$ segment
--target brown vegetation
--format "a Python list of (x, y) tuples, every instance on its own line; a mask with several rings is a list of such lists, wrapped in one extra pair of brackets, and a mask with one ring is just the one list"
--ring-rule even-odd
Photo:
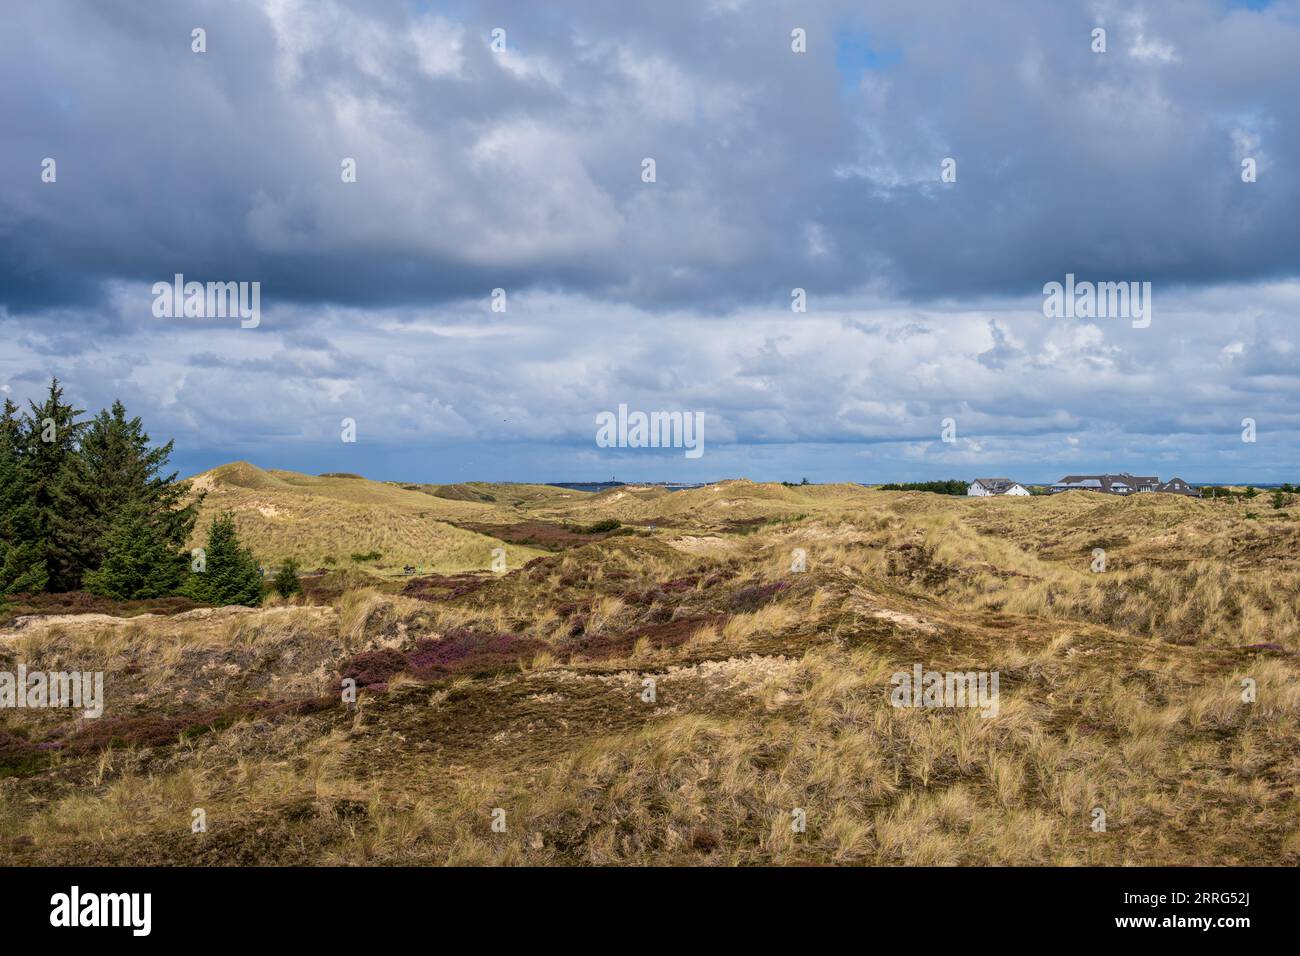
[[(569, 545), (498, 574), (462, 572), (411, 579), (401, 595), (356, 580), (298, 603), (256, 610), (225, 608), (125, 619), (92, 613), (27, 619), (0, 632), (0, 667), (104, 669), (107, 704), (98, 724), (60, 711), (0, 711), (0, 847), (17, 863), (111, 863), (954, 864), (1295, 864), (1300, 861), (1300, 669), (1300, 531), (1287, 508), (1255, 520), (1231, 503), (1160, 496), (1115, 500), (1080, 492), (1051, 498), (969, 500), (841, 486), (782, 487), (731, 482), (672, 494), (653, 489), (452, 505), (500, 509), (483, 523), (585, 526), (609, 517), (656, 530)], [(1002, 685), (996, 718), (969, 708), (894, 708), (890, 675), (918, 664), (931, 670), (998, 671)], [(361, 687), (354, 705), (339, 696), (344, 676)], [(191, 810), (205, 809), (208, 832), (191, 833)], [(806, 551), (807, 571), (791, 571), (793, 550)], [(1106, 811), (1106, 832), (1091, 828), (1096, 807)], [(1094, 548), (1105, 549), (1105, 571), (1093, 572)], [(493, 810), (504, 810), (505, 832), (492, 830)]]

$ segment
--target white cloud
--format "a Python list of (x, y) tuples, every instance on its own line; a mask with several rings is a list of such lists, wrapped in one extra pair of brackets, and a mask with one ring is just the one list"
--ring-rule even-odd
[(465, 28), (442, 17), (428, 16), (416, 20), (411, 29), (412, 38), (416, 46), (419, 66), (426, 75), (433, 77), (451, 76), (460, 77), (464, 61), (463, 47), (465, 40)]

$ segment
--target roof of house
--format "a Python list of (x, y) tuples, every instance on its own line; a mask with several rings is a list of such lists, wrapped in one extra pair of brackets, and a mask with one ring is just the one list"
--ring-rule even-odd
[(1180, 478), (1175, 476), (1158, 486), (1157, 490), (1158, 492), (1185, 494), (1195, 496), (1199, 496), (1201, 493), (1199, 489), (1195, 488)]
[(986, 489), (993, 492), (1003, 491), (1012, 487), (1020, 483), (1006, 478), (977, 478), (971, 483), (980, 485)]
[(1160, 485), (1158, 476), (1135, 476), (1128, 473), (1088, 475), (1068, 475), (1056, 482), (1052, 487), (1061, 488), (1095, 489), (1108, 492), (1114, 490), (1122, 489), (1129, 490), (1147, 486), (1154, 488)]

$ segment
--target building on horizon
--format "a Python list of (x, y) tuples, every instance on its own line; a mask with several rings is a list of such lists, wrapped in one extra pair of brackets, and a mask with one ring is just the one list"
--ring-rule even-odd
[(995, 496), (999, 495), (1022, 496), (1029, 496), (1030, 492), (1024, 485), (1006, 478), (976, 478), (968, 485), (967, 496)]
[(1073, 490), (1085, 490), (1124, 496), (1137, 493), (1169, 493), (1197, 497), (1201, 496), (1201, 491), (1178, 477), (1162, 483), (1158, 476), (1135, 476), (1127, 473), (1091, 475), (1067, 475), (1049, 487), (1050, 494)]

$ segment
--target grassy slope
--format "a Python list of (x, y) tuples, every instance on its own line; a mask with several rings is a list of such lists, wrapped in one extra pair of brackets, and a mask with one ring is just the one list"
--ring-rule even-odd
[[(528, 515), (549, 520), (656, 520), (654, 533), (587, 543), (443, 601), (419, 601), (360, 590), (327, 607), (205, 610), (170, 618), (67, 617), (0, 633), (0, 653), (35, 667), (73, 659), (108, 672), (106, 717), (133, 746), (101, 750), (74, 733), (56, 759), (31, 760), (0, 784), (0, 842), (18, 862), (145, 863), (895, 863), (1297, 864), (1300, 767), (1300, 528), (1295, 509), (1270, 509), (1158, 496), (1121, 500), (1085, 493), (1030, 499), (965, 499), (837, 486), (798, 488), (730, 482), (691, 492), (626, 489), (561, 501), (540, 493)], [(1002, 681), (1000, 715), (985, 721), (970, 710), (900, 710), (889, 706), (890, 674), (917, 664), (941, 670), (998, 670)], [(422, 637), (433, 641), (352, 711), (333, 701), (350, 656), (383, 647), (409, 653)], [(0, 714), (0, 729), (38, 742), (67, 722), (51, 711)], [(317, 696), (329, 705), (307, 714), (268, 710), (265, 703)], [(448, 653), (449, 672), (420, 676), (431, 647)], [(287, 477), (248, 473), (257, 494), (271, 495)], [(190, 808), (207, 809), (209, 833), (189, 833)], [(787, 518), (740, 534), (728, 522)], [(789, 573), (792, 549), (807, 551), (807, 572)], [(1241, 701), (1242, 678), (1258, 682), (1257, 702)], [(490, 830), (494, 807), (506, 809), (507, 833)], [(1107, 833), (1090, 830), (1095, 806), (1107, 811)], [(1095, 547), (1107, 550), (1107, 571), (1089, 570)], [(790, 830), (794, 807), (806, 810), (807, 832)], [(656, 680), (656, 702), (642, 700), (647, 676)], [(361, 487), (332, 494), (389, 494)]]
[(576, 491), (544, 485), (478, 482), (469, 482), (446, 485), (419, 485), (411, 486), (437, 498), (490, 503), (502, 508), (543, 507), (550, 504), (561, 505), (590, 496), (589, 492)]
[(742, 480), (720, 482), (699, 488), (672, 492), (653, 486), (631, 486), (604, 491), (565, 503), (549, 502), (545, 514), (587, 522), (609, 517), (625, 521), (654, 522), (668, 526), (723, 527), (731, 523), (781, 519), (801, 515), (821, 515), (844, 514), (872, 500), (873, 493), (858, 485), (846, 484), (789, 488), (778, 484), (763, 484)]
[(193, 479), (194, 489), (207, 492), (191, 546), (201, 545), (208, 521), (218, 511), (233, 510), (240, 535), (264, 564), (273, 564), (286, 557), (296, 557), (306, 569), (324, 566), (332, 558), (335, 566), (352, 566), (351, 554), (378, 551), (381, 557), (362, 566), (379, 571), (399, 571), (407, 563), (432, 571), (449, 572), (488, 569), (493, 548), (506, 547), (508, 565), (518, 566), (543, 552), (458, 528), (448, 522), (489, 521), (504, 509), (487, 503), (444, 499), (398, 486), (359, 478), (317, 477), (282, 471), (265, 471), (243, 461), (216, 468)]

